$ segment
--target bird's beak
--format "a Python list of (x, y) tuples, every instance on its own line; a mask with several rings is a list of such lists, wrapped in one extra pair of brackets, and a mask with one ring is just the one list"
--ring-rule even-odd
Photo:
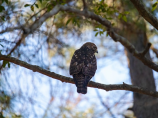
[(98, 53), (98, 50), (96, 50), (96, 53)]

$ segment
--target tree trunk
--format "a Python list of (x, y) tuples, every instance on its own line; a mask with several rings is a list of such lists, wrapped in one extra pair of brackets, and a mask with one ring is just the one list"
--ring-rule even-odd
[[(155, 82), (152, 69), (151, 69), (145, 65), (131, 54), (127, 51), (126, 51), (127, 53), (129, 69), (130, 69), (130, 75), (132, 84), (141, 87), (146, 88), (149, 90), (151, 90), (156, 91)], [(134, 104), (133, 108), (134, 114), (136, 117), (137, 118), (158, 118), (158, 99), (145, 95), (137, 93), (133, 93)], [(146, 32), (142, 29), (137, 29), (137, 28), (133, 31), (131, 31), (131, 27), (128, 27), (125, 33), (126, 33), (125, 37), (133, 44), (138, 51), (140, 51), (144, 50), (145, 46), (146, 46), (148, 41), (147, 39)], [(146, 55), (147, 58), (151, 59), (150, 56), (149, 51)]]

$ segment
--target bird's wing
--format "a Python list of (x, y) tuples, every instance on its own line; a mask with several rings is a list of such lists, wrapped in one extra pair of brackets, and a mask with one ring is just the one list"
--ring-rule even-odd
[(88, 55), (85, 60), (85, 64), (83, 69), (82, 70), (83, 74), (91, 77), (94, 76), (97, 68), (97, 64), (95, 55), (91, 56), (93, 55)]
[(69, 70), (71, 76), (72, 75), (79, 73), (83, 67), (84, 63), (83, 58), (84, 60), (84, 55), (82, 55), (80, 50), (76, 50), (74, 53), (73, 57), (72, 57)]

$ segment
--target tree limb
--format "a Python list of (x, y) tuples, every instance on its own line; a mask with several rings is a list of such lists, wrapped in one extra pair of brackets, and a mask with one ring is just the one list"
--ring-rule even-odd
[(3, 33), (12, 31), (17, 30), (21, 30), (22, 26), (18, 26), (18, 27), (7, 28), (4, 30), (0, 31), (0, 34), (4, 34)]
[[(89, 18), (98, 22), (108, 28), (108, 33), (114, 41), (118, 41), (119, 42), (125, 47), (129, 50), (129, 52), (133, 54), (133, 56), (134, 56), (144, 63), (145, 65), (158, 72), (158, 65), (154, 63), (150, 60), (145, 57), (144, 55), (140, 54), (130, 42), (125, 38), (119, 35), (115, 32), (114, 33), (114, 28), (112, 27), (111, 22), (110, 23), (107, 19), (103, 18), (102, 17), (95, 14), (93, 12), (87, 11), (86, 12), (75, 9), (70, 7), (64, 6), (60, 6), (60, 10), (69, 12), (74, 13), (78, 15), (79, 15)], [(149, 48), (147, 48), (142, 52), (144, 52), (143, 54), (147, 52)], [(151, 43), (150, 45), (147, 46), (150, 47)]]
[(59, 12), (60, 8), (59, 5), (57, 5), (49, 12), (47, 12), (44, 14), (34, 22), (30, 25), (28, 27), (24, 28), (24, 32), (27, 34), (34, 32), (34, 31), (42, 25), (44, 21), (50, 17), (51, 17)]
[(152, 46), (151, 45), (151, 49), (155, 54), (158, 59), (158, 49), (157, 49)]
[(102, 105), (102, 106), (106, 108), (110, 114), (112, 118), (117, 118), (115, 116), (108, 105), (105, 103), (104, 102), (97, 88), (96, 91), (96, 92), (99, 99)]
[(146, 8), (144, 5), (142, 0), (130, 0), (138, 11), (140, 15), (154, 27), (158, 30), (158, 22), (157, 18), (150, 13)]
[(87, 5), (85, 0), (82, 0), (83, 4), (83, 8), (85, 9), (82, 10), (87, 10)]
[(32, 24), (27, 27), (23, 27), (25, 28), (23, 29), (24, 33), (28, 34), (33, 32), (38, 29), (37, 28), (41, 26), (44, 21), (50, 17), (51, 17), (56, 14), (60, 11), (64, 11), (74, 13), (77, 15), (79, 15), (83, 16), (87, 18), (89, 18), (96, 21), (106, 27), (107, 27), (108, 31), (107, 33), (109, 34), (114, 41), (116, 41), (120, 42), (123, 46), (129, 50), (129, 52), (133, 54), (133, 56), (134, 56), (144, 63), (145, 65), (158, 72), (158, 65), (154, 63), (150, 60), (145, 57), (145, 55), (143, 54), (147, 52), (149, 48), (147, 48), (143, 51), (144, 53), (142, 54), (136, 50), (134, 46), (125, 38), (119, 35), (115, 32), (113, 26), (112, 28), (111, 21), (110, 23), (107, 19), (100, 17), (102, 16), (99, 16), (94, 13), (87, 10), (85, 11), (86, 10), (81, 11), (77, 9), (72, 8), (68, 6), (58, 5), (57, 5), (49, 12), (47, 12), (44, 14)]
[[(72, 78), (63, 76), (47, 70), (41, 68), (41, 67), (34, 65), (29, 64), (23, 61), (17, 59), (13, 57), (11, 57), (4, 55), (0, 55), (0, 60), (3, 60), (8, 61), (21, 66), (26, 68), (35, 72), (38, 72), (42, 74), (58, 80), (60, 80), (60, 81), (74, 84), (74, 82)], [(89, 87), (96, 88), (108, 91), (117, 90), (126, 90), (135, 92), (151, 96), (158, 98), (158, 92), (154, 91), (150, 91), (150, 90), (135, 86), (126, 84), (125, 83), (121, 84), (107, 85), (95, 82), (90, 81), (88, 85)]]
[(145, 56), (145, 55), (149, 50), (151, 46), (151, 43), (148, 43), (143, 52), (140, 52), (139, 55)]

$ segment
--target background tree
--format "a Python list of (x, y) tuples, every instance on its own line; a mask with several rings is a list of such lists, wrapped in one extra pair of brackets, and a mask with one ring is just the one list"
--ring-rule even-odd
[[(1, 73), (0, 78), (3, 82), (1, 90), (2, 94), (1, 93), (2, 98), (9, 98), (9, 102), (5, 101), (1, 101), (1, 115), (10, 117), (12, 113), (16, 116), (25, 117), (107, 117), (123, 117), (124, 115), (123, 111), (132, 105), (128, 103), (123, 104), (124, 108), (120, 116), (117, 112), (122, 105), (121, 100), (128, 102), (132, 101), (131, 96), (126, 92), (109, 92), (110, 100), (105, 95), (105, 91), (99, 91), (96, 88), (96, 94), (98, 98), (95, 102), (90, 102), (93, 97), (94, 92), (90, 92), (85, 96), (76, 93), (75, 86), (69, 83), (74, 83), (72, 79), (64, 76), (69, 76), (68, 71), (70, 60), (74, 51), (87, 41), (92, 41), (99, 47), (98, 64), (99, 71), (104, 65), (104, 61), (109, 58), (110, 65), (114, 59), (120, 59), (120, 63), (125, 67), (125, 58), (124, 50), (119, 43), (113, 41), (120, 42), (125, 48), (130, 71), (130, 75), (133, 86), (127, 84), (107, 85), (101, 84), (94, 82), (90, 82), (88, 86), (105, 90), (128, 90), (133, 91), (133, 107), (134, 115), (139, 118), (154, 118), (157, 114), (157, 100), (158, 94), (156, 91), (156, 86), (152, 69), (158, 72), (157, 60), (155, 56), (157, 53), (155, 36), (156, 37), (157, 32), (153, 29), (158, 29), (156, 16), (157, 10), (157, 1), (127, 0), (116, 0), (118, 1), (110, 0), (94, 0), (90, 1), (80, 0), (37, 0), (32, 2), (28, 1), (14, 1), (2, 0), (0, 3), (0, 55), (1, 65), (0, 63)], [(151, 45), (149, 42), (153, 44), (151, 48), (153, 51), (150, 57), (149, 50)], [(9, 104), (8, 109), (2, 107), (7, 103)], [(90, 104), (83, 103), (88, 100)], [(104, 78), (102, 83), (106, 83)], [(23, 67), (30, 69), (28, 70), (21, 67)], [(44, 75), (50, 76), (46, 78)], [(87, 88), (89, 89), (94, 91), (94, 89)], [(42, 73), (40, 74), (34, 72), (36, 72)], [(68, 82), (67, 84), (62, 82)], [(151, 59), (155, 62), (154, 64)]]

